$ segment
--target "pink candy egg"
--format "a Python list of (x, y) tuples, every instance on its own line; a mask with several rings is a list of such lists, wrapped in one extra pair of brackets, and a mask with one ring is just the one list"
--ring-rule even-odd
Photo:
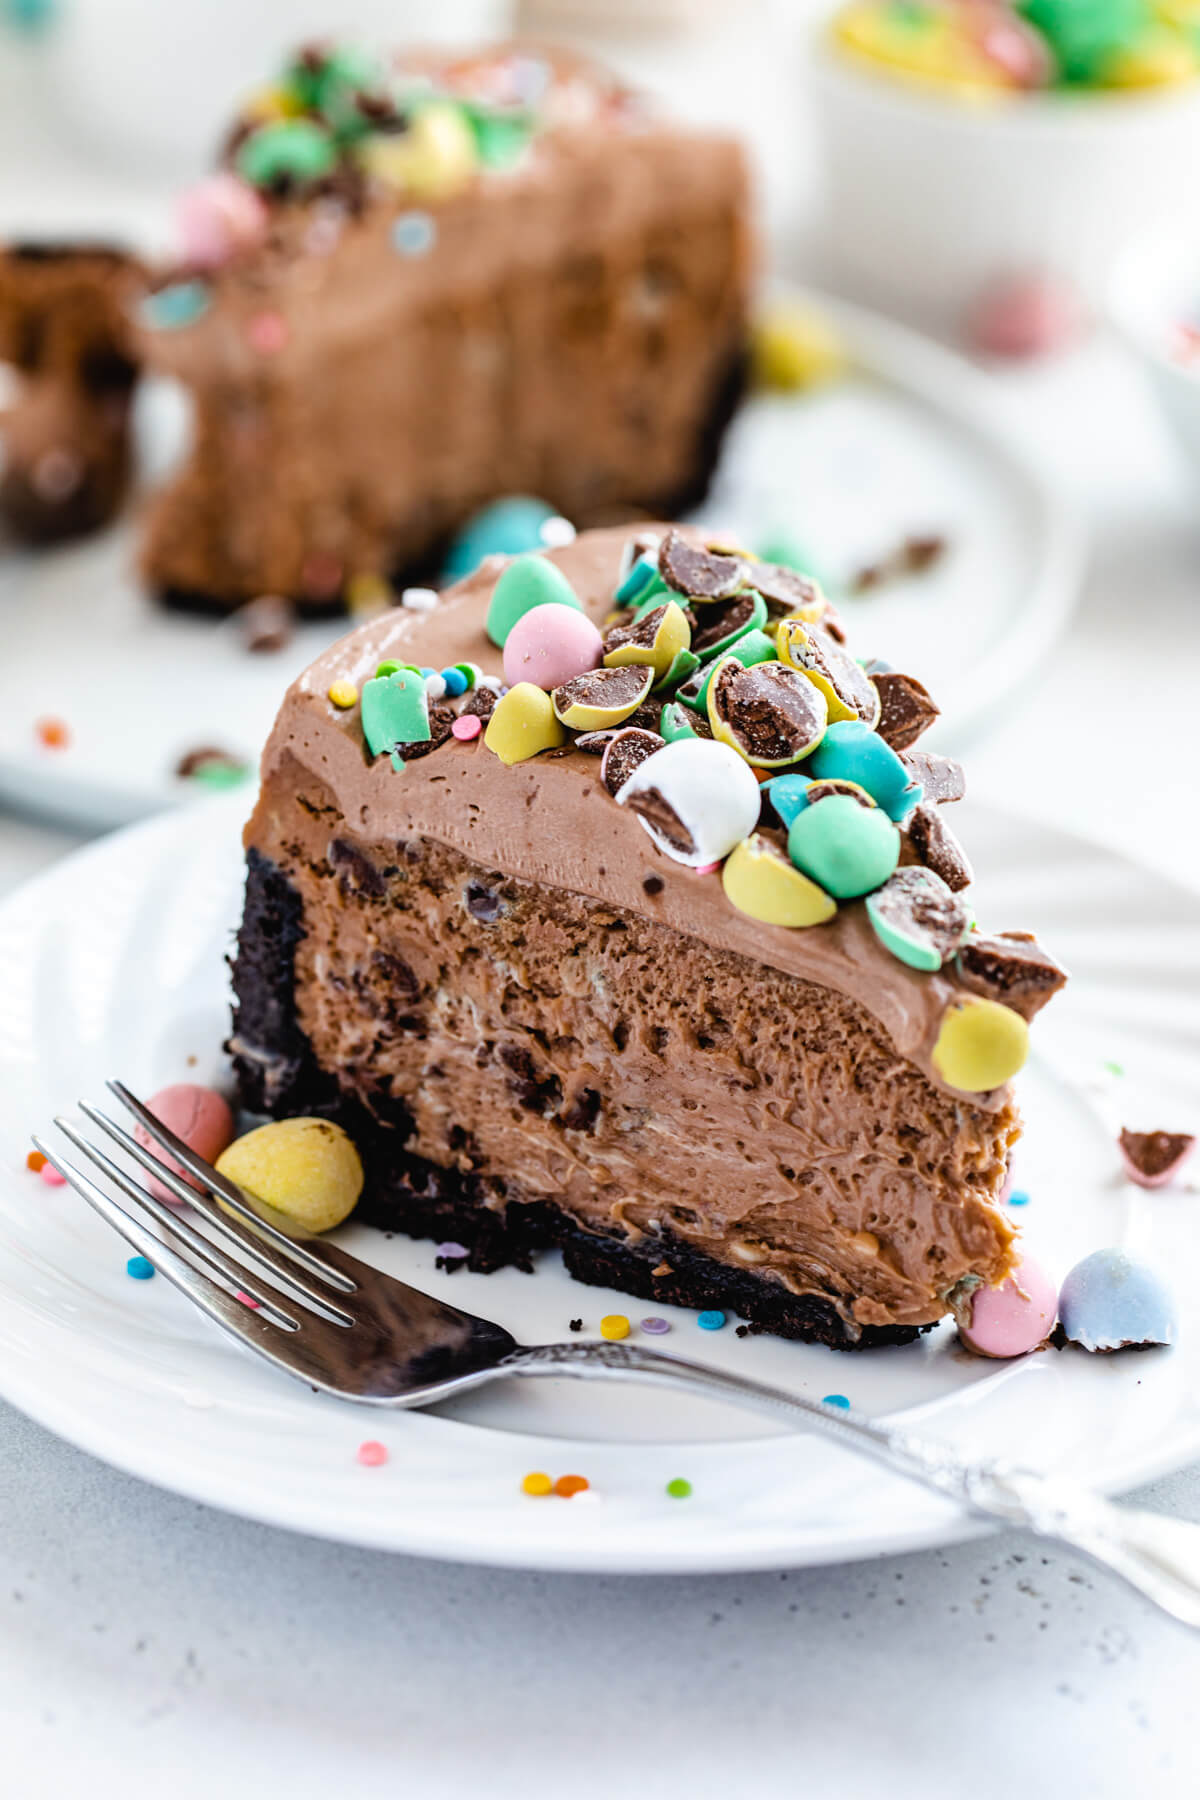
[(978, 1288), (955, 1313), (962, 1341), (974, 1354), (1002, 1359), (1024, 1355), (1042, 1344), (1056, 1324), (1058, 1298), (1056, 1285), (1031, 1257), (1021, 1257), (1013, 1274), (997, 1288)]
[(986, 354), (1012, 358), (1030, 358), (1060, 350), (1080, 336), (1086, 323), (1080, 302), (1071, 286), (1048, 275), (1027, 275), (1000, 282), (979, 297), (967, 325), (973, 347)]
[(602, 659), (603, 643), (599, 629), (581, 612), (566, 604), (547, 603), (533, 608), (513, 624), (504, 646), (503, 661), (505, 680), (511, 686), (527, 681), (547, 691), (598, 667)]
[[(148, 1110), (200, 1157), (213, 1164), (234, 1138), (234, 1119), (230, 1108), (220, 1093), (199, 1084), (180, 1083), (164, 1087), (147, 1102)], [(156, 1153), (170, 1168), (182, 1174), (178, 1164), (155, 1146), (150, 1134), (139, 1124), (134, 1131), (139, 1142)], [(160, 1199), (178, 1205), (177, 1197), (154, 1177), (149, 1177), (150, 1190)]]
[(255, 246), (266, 233), (267, 210), (257, 191), (231, 173), (222, 172), (202, 180), (184, 193), (177, 204), (176, 223), (182, 256), (188, 263), (200, 268), (213, 269), (221, 267), (240, 251)]

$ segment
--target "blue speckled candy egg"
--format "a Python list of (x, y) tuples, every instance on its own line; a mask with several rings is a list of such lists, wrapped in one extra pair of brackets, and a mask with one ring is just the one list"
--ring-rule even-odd
[(1059, 1319), (1066, 1337), (1087, 1351), (1110, 1352), (1124, 1348), (1174, 1343), (1177, 1327), (1177, 1313), (1173, 1295), (1156, 1272), (1117, 1247), (1096, 1250), (1073, 1267), (1062, 1284), (1059, 1300)]
[(456, 581), (471, 573), (486, 556), (498, 553), (511, 556), (547, 548), (550, 540), (542, 534), (548, 521), (559, 516), (547, 502), (530, 496), (511, 496), (490, 504), (472, 516), (451, 541), (443, 573), (447, 581)]

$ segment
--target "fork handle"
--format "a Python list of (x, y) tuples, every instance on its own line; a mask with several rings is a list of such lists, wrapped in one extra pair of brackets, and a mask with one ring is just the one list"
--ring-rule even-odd
[(625, 1343), (578, 1342), (519, 1349), (494, 1367), (497, 1375), (641, 1380), (684, 1389), (771, 1415), (793, 1426), (802, 1422), (847, 1449), (867, 1457), (960, 1505), (964, 1510), (1062, 1544), (1106, 1568), (1173, 1618), (1200, 1630), (1200, 1526), (1140, 1510), (1119, 1507), (1068, 1480), (999, 1461), (972, 1461), (950, 1448), (859, 1414), (679, 1358)]

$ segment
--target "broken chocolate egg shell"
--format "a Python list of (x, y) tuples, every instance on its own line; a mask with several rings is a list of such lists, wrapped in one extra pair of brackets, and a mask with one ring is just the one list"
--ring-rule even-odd
[(599, 773), (600, 781), (614, 797), (640, 764), (664, 747), (665, 740), (656, 733), (634, 727), (614, 731), (603, 752)]
[(1160, 1130), (1136, 1132), (1124, 1127), (1119, 1134), (1118, 1145), (1123, 1165), (1130, 1180), (1147, 1190), (1168, 1186), (1176, 1177), (1194, 1151), (1196, 1139), (1193, 1134)]
[(820, 689), (826, 700), (830, 724), (853, 719), (874, 729), (880, 713), (880, 697), (877, 688), (864, 669), (818, 626), (793, 617), (780, 621), (776, 633), (777, 652), (781, 663), (799, 672)]
[(749, 630), (763, 627), (767, 621), (767, 610), (763, 597), (754, 590), (748, 589), (727, 601), (712, 603), (701, 608), (696, 627), (692, 632), (690, 648), (700, 659), (710, 659), (726, 650)]
[(747, 579), (762, 596), (770, 618), (774, 620), (794, 614), (811, 622), (818, 622), (827, 611), (829, 604), (819, 584), (815, 579), (787, 566), (755, 560), (747, 564)]
[(697, 869), (721, 860), (757, 827), (761, 802), (757, 779), (744, 759), (728, 745), (697, 737), (684, 737), (668, 743), (637, 766), (616, 796), (618, 803), (633, 810), (657, 846), (675, 860)]
[(899, 868), (886, 883), (866, 899), (866, 909), (877, 938), (894, 956), (909, 967), (928, 972), (938, 971), (966, 935), (970, 925), (970, 910), (934, 872), (918, 865)]
[(583, 673), (554, 689), (551, 698), (555, 714), (561, 723), (581, 732), (592, 732), (616, 726), (629, 717), (648, 696), (654, 679), (654, 670), (642, 664), (612, 669), (602, 668)]
[(772, 768), (791, 764), (811, 753), (824, 735), (827, 715), (824, 698), (816, 686), (802, 675), (775, 661), (745, 667), (732, 655), (716, 667), (708, 687), (707, 711), (714, 738), (729, 745), (756, 767)]
[(676, 600), (670, 600), (647, 612), (632, 623), (618, 625), (604, 637), (604, 663), (606, 667), (645, 666), (652, 668), (656, 682), (664, 678), (682, 653), (689, 649), (691, 631), (687, 616)]
[(767, 837), (755, 832), (735, 848), (723, 866), (722, 879), (725, 895), (736, 909), (761, 922), (791, 928), (806, 928), (827, 921), (837, 913), (837, 902), (800, 870)]
[(658, 564), (660, 575), (675, 591), (701, 603), (729, 598), (747, 583), (748, 564), (739, 556), (725, 555), (692, 545), (677, 530), (671, 530), (660, 548)]

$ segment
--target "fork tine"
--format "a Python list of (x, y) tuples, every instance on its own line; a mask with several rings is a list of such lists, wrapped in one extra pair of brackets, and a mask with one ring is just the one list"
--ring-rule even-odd
[(273, 1356), (270, 1344), (283, 1331), (285, 1341), (296, 1329), (291, 1323), (277, 1324), (275, 1319), (287, 1319), (272, 1307), (248, 1308), (192, 1264), (184, 1253), (162, 1240), (99, 1188), (85, 1173), (41, 1139), (33, 1137), (35, 1146), (68, 1182), (119, 1235), (208, 1316), (242, 1341)]
[(64, 1117), (56, 1116), (54, 1123), (71, 1144), (99, 1168), (141, 1212), (147, 1213), (170, 1233), (180, 1254), (190, 1252), (192, 1260), (206, 1266), (203, 1271), (218, 1284), (229, 1283), (235, 1292), (239, 1289), (255, 1301), (260, 1309), (269, 1310), (282, 1328), (295, 1329), (298, 1323), (278, 1307), (276, 1295), (256, 1289), (248, 1275), (205, 1238), (185, 1219), (173, 1215), (166, 1205), (145, 1191), (100, 1149), (90, 1143)]
[[(331, 1320), (348, 1325), (354, 1322), (328, 1296), (309, 1284), (295, 1267), (287, 1265), (268, 1245), (230, 1221), (226, 1214), (164, 1165), (149, 1150), (98, 1109), (81, 1100), (80, 1111), (182, 1200), (197, 1208), (226, 1245), (253, 1262), (266, 1280), (284, 1285), (287, 1292), (322, 1310)], [(100, 1153), (69, 1131), (61, 1119), (57, 1121), (76, 1144), (99, 1163)], [(113, 1179), (120, 1180), (120, 1171), (104, 1158), (103, 1166)], [(175, 1214), (167, 1213), (164, 1221), (179, 1227), (186, 1223)], [(326, 1275), (330, 1286), (337, 1286), (332, 1269)]]
[[(324, 1262), (304, 1248), (301, 1243), (279, 1230), (248, 1206), (241, 1191), (202, 1159), (150, 1112), (120, 1080), (109, 1080), (106, 1085), (158, 1144), (201, 1181), (212, 1194), (227, 1202), (237, 1217), (249, 1225), (255, 1235), (262, 1234), (278, 1249), (314, 1276), (348, 1293), (355, 1290), (356, 1284), (350, 1276)], [(194, 1205), (197, 1201), (195, 1190), (188, 1188), (181, 1196)], [(153, 1158), (152, 1171), (162, 1180), (161, 1165)], [(136, 1153), (143, 1162), (142, 1147), (138, 1145)]]

